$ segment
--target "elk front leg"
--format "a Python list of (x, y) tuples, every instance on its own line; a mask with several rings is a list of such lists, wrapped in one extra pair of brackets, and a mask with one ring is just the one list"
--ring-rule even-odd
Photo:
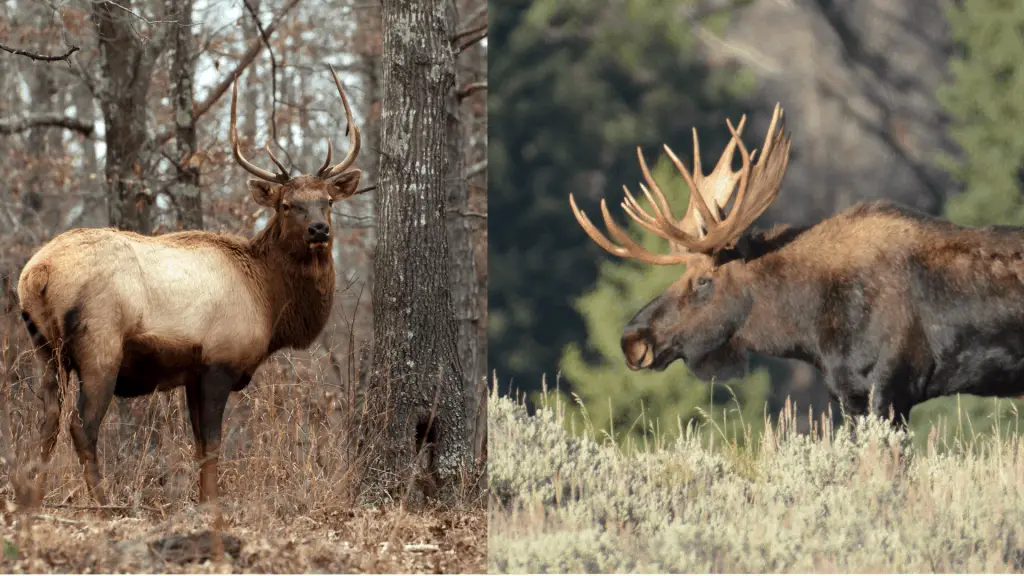
[(218, 495), (217, 481), (223, 414), (232, 386), (238, 378), (237, 371), (221, 366), (208, 366), (203, 368), (199, 376), (186, 387), (186, 391), (191, 423), (196, 445), (196, 457), (200, 465), (199, 502), (216, 502)]

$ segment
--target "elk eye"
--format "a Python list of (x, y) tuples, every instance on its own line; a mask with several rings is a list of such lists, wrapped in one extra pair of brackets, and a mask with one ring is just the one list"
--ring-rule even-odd
[(291, 209), (291, 205), (287, 203), (282, 203), (281, 206), (281, 210), (285, 212), (289, 211)]
[(334, 202), (333, 199), (328, 199), (328, 206), (333, 206)]
[(712, 279), (706, 276), (698, 277), (695, 284), (697, 289), (707, 289), (711, 287), (712, 283)]

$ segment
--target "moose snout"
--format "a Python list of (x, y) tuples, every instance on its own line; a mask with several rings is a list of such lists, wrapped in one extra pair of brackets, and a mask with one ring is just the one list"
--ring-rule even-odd
[(620, 343), (628, 367), (633, 370), (638, 370), (651, 367), (655, 358), (654, 347), (649, 330), (627, 327), (623, 333)]
[(314, 243), (327, 242), (329, 239), (330, 229), (328, 224), (324, 222), (319, 222), (312, 224), (308, 227), (307, 231), (310, 243)]

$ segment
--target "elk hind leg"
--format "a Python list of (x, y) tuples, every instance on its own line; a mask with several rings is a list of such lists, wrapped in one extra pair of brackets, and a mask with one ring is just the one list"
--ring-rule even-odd
[(41, 376), (39, 391), (43, 405), (43, 409), (38, 446), (41, 467), (37, 479), (37, 484), (40, 498), (45, 494), (46, 478), (46, 469), (51, 460), (59, 435), (59, 423), (62, 406), (61, 399), (61, 381), (67, 381), (70, 376), (68, 366), (62, 364), (54, 354), (40, 352)]
[[(76, 365), (79, 378), (79, 392), (77, 402), (77, 409), (70, 418), (69, 429), (77, 455), (83, 468), (87, 486), (98, 504), (104, 506), (108, 503), (101, 483), (102, 479), (99, 470), (97, 449), (99, 431), (104, 417), (112, 401), (122, 354), (119, 340), (109, 339), (106, 347), (95, 346), (84, 348), (89, 350), (89, 354), (78, 355)], [(102, 342), (101, 338), (95, 338), (92, 343)]]

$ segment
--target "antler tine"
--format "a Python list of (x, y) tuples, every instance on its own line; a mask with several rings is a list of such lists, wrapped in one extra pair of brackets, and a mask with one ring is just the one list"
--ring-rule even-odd
[[(693, 176), (668, 145), (666, 143), (663, 147), (672, 162), (683, 177), (690, 190), (690, 194), (687, 209), (683, 218), (680, 222), (680, 226), (691, 226), (699, 237), (704, 237), (708, 223), (712, 222), (709, 211), (696, 183)], [(698, 174), (700, 165), (699, 152), (695, 151), (694, 156), (695, 168)], [(695, 145), (695, 150), (699, 149)]]
[(265, 144), (265, 150), (268, 154), (273, 162), (279, 169), (282, 176), (286, 179), (290, 178), (288, 170), (286, 168), (279, 160), (274, 154), (270, 146), (270, 140), (268, 139)]
[(627, 198), (620, 204), (625, 212), (645, 229), (671, 242), (676, 242), (672, 235), (664, 230), (663, 225), (665, 220), (647, 188), (642, 183), (640, 186), (658, 217), (651, 216), (644, 210), (630, 192), (626, 186), (622, 187)]
[(238, 138), (236, 122), (237, 120), (237, 75), (233, 83), (230, 116), (230, 136), (232, 143), (232, 149), (234, 157), (240, 166), (255, 176), (261, 179), (282, 184), (287, 182), (288, 178), (286, 174), (275, 174), (256, 166), (247, 160), (241, 152)]
[[(708, 181), (720, 173), (732, 173), (732, 163), (736, 148), (746, 124), (747, 117), (745, 113), (741, 118), (739, 124), (712, 172), (708, 177)], [(726, 180), (727, 184), (716, 190), (710, 202), (715, 205), (714, 215), (719, 223), (724, 216), (724, 210), (735, 191), (735, 181)], [(731, 126), (731, 121), (727, 118), (726, 123)]]
[(615, 223), (608, 211), (606, 201), (602, 198), (601, 203), (602, 213), (606, 226), (611, 234), (625, 246), (619, 246), (615, 244), (602, 234), (591, 222), (584, 212), (577, 207), (573, 195), (569, 194), (569, 198), (571, 207), (575, 217), (583, 229), (593, 241), (609, 253), (624, 258), (634, 259), (648, 263), (658, 265), (685, 264), (691, 262), (694, 257), (692, 253), (662, 254), (655, 254), (648, 251), (631, 240)]
[[(681, 229), (665, 198), (663, 193), (651, 174), (642, 153), (638, 147), (638, 156), (643, 176), (647, 183), (653, 191), (656, 198), (661, 207), (662, 221), (667, 231), (671, 233), (676, 241), (686, 243), (693, 239)], [(692, 208), (694, 205), (707, 222), (711, 220), (710, 212), (702, 197), (698, 194), (691, 194), (691, 201), (682, 222), (693, 219)], [(687, 170), (675, 159), (676, 165), (693, 191), (698, 190)]]
[(349, 137), (350, 141), (350, 147), (348, 153), (339, 164), (329, 168), (325, 171), (321, 168), (322, 178), (331, 178), (345, 172), (354, 162), (359, 152), (361, 144), (361, 135), (359, 129), (354, 124), (350, 107), (341, 84), (332, 65), (329, 65), (335, 84), (341, 98), (345, 111), (347, 124), (346, 133)]
[(332, 158), (332, 141), (330, 137), (328, 137), (327, 152), (326, 160), (323, 164), (319, 169), (317, 173), (317, 177), (324, 178), (326, 174), (330, 167), (330, 163)]
[(727, 122), (739, 149), (744, 164), (733, 209), (723, 223), (709, 234), (709, 239), (714, 236), (714, 243), (723, 246), (739, 237), (771, 204), (778, 195), (787, 165), (791, 141), (784, 133), (781, 107), (776, 105), (772, 122), (768, 131), (760, 159), (755, 165), (751, 163), (754, 154), (749, 153), (731, 122)]

